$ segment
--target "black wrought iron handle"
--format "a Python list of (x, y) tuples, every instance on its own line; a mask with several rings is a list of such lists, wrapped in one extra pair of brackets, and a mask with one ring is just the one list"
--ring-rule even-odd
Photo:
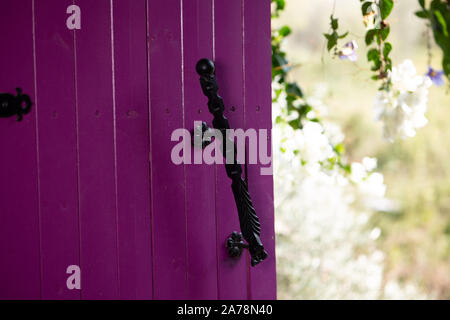
[(7, 93), (0, 93), (0, 117), (9, 117), (17, 115), (17, 121), (21, 121), (23, 117), (23, 114), (27, 114), (31, 109), (32, 102), (29, 96), (25, 94), (22, 94), (22, 89), (16, 87), (17, 96)]
[[(268, 257), (260, 238), (260, 224), (251, 200), (246, 182), (241, 177), (242, 171), (242, 167), (237, 161), (237, 157), (236, 146), (234, 142), (224, 143), (223, 139), (227, 139), (226, 130), (230, 128), (228, 120), (224, 115), (224, 105), (223, 100), (218, 94), (218, 87), (215, 75), (215, 67), (213, 62), (208, 59), (200, 59), (196, 66), (196, 70), (200, 77), (200, 83), (204, 94), (208, 99), (208, 108), (213, 117), (213, 127), (222, 133), (222, 155), (227, 159), (233, 159), (232, 163), (225, 162), (225, 167), (227, 175), (232, 181), (232, 190), (237, 207), (242, 235), (247, 242), (249, 251), (251, 256), (251, 265), (254, 266)], [(227, 241), (230, 255), (233, 251), (235, 256), (238, 255), (235, 250), (247, 247), (235, 234)], [(225, 148), (228, 146), (234, 146), (231, 148)]]

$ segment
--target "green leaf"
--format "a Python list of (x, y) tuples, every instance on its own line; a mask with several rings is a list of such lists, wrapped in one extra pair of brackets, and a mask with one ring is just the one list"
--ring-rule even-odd
[(436, 10), (434, 12), (435, 18), (436, 16), (437, 21), (440, 25), (442, 27), (442, 31), (445, 37), (448, 37), (447, 25), (445, 20), (440, 11)]
[(278, 115), (275, 121), (277, 124), (282, 123), (285, 121), (279, 116)]
[(300, 121), (297, 119), (293, 120), (292, 120), (287, 123), (295, 130), (301, 129), (300, 125)]
[(425, 9), (425, 0), (418, 0), (420, 6), (424, 9)]
[(376, 62), (380, 60), (380, 54), (378, 50), (374, 48), (370, 50), (369, 50), (367, 54), (367, 57), (368, 61), (372, 61)]
[(393, 0), (380, 0), (380, 11), (382, 20), (385, 20), (390, 14), (393, 8), (394, 4)]
[(390, 71), (388, 70), (392, 71), (392, 60), (390, 58), (386, 58), (385, 72)]
[(368, 47), (374, 40), (374, 38), (377, 32), (377, 30), (373, 29), (368, 31), (367, 32), (365, 38), (365, 42)]
[(285, 6), (285, 0), (271, 0), (271, 3), (275, 4), (275, 7), (273, 11), (272, 9), (272, 13), (271, 16), (274, 17), (279, 17), (279, 12), (283, 10), (284, 10)]
[(343, 144), (341, 143), (337, 144), (334, 148), (334, 149), (336, 152), (337, 153), (341, 155), (341, 154), (345, 153), (345, 148)]
[(306, 104), (302, 104), (304, 105), (301, 105), (298, 111), (299, 115), (300, 120), (301, 119), (305, 117), (306, 117), (306, 116), (312, 109), (312, 107)]
[(387, 42), (385, 42), (384, 45), (383, 51), (383, 55), (386, 59), (388, 57), (390, 52), (392, 51), (392, 47), (391, 43)]
[(286, 84), (286, 93), (297, 98), (299, 98), (303, 97), (303, 93), (300, 87), (295, 82), (291, 82)]
[[(450, 56), (450, 41), (449, 37), (450, 31), (450, 10), (448, 10), (447, 3), (441, 0), (433, 0), (430, 5), (430, 9), (429, 11), (431, 16), (430, 19), (435, 41), (438, 46), (442, 49), (444, 57)], [(436, 15), (435, 12), (439, 12), (441, 14)], [(445, 69), (445, 63), (442, 68)], [(439, 15), (442, 19), (438, 19)]]
[(429, 18), (429, 14), (428, 11), (424, 10), (422, 11), (416, 11), (415, 14), (417, 17), (424, 19), (428, 19)]
[(380, 69), (381, 65), (381, 61), (379, 60), (375, 61), (374, 60), (374, 65), (371, 69), (372, 71), (376, 71)]
[(278, 10), (283, 10), (285, 7), (285, 0), (274, 0), (274, 1), (276, 4)]
[(345, 33), (337, 37), (340, 39), (342, 39), (346, 37), (349, 33), (350, 32), (345, 32)]
[(333, 30), (337, 30), (339, 26), (338, 19), (333, 18), (333, 15), (331, 15), (331, 26)]
[(381, 66), (380, 53), (377, 49), (373, 48), (374, 49), (369, 50), (367, 54), (367, 58), (369, 62), (372, 61), (373, 63), (373, 67), (370, 69), (374, 71), (375, 71), (379, 70)]
[(288, 26), (286, 25), (281, 28), (280, 27), (279, 34), (284, 37), (288, 36), (291, 32), (291, 28)]
[(328, 42), (327, 47), (328, 51), (329, 51), (334, 47), (337, 45), (338, 35), (336, 32), (333, 32), (330, 36), (330, 38), (328, 38)]
[(361, 9), (362, 11), (362, 15), (364, 16), (369, 13), (368, 8), (369, 10), (369, 6), (370, 8), (372, 4), (371, 2), (364, 2), (362, 5)]
[(443, 69), (448, 79), (449, 78), (450, 80), (450, 53), (448, 53), (445, 57), (444, 55), (443, 64)]
[(386, 40), (390, 32), (390, 27), (388, 26), (380, 30), (381, 39), (384, 40), (382, 41)]
[(351, 165), (347, 164), (342, 164), (340, 165), (343, 170), (349, 174), (351, 174)]
[(273, 70), (272, 71), (273, 75), (282, 75), (288, 72), (291, 68), (288, 64), (288, 62), (285, 57), (285, 54), (282, 52), (274, 52), (272, 55), (272, 66)]

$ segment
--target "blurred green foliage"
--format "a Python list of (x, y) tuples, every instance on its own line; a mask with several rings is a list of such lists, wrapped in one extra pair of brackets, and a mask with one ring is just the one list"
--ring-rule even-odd
[[(332, 0), (321, 0), (314, 4), (294, 1), (273, 0), (276, 9), (272, 41), (273, 57), (273, 76), (280, 75), (296, 85), (302, 96), (311, 91), (316, 83), (325, 83), (330, 87), (326, 102), (331, 108), (330, 117), (342, 124), (346, 135), (345, 152), (350, 161), (356, 161), (367, 155), (377, 157), (388, 188), (388, 196), (396, 205), (379, 212), (373, 218), (372, 224), (383, 229), (378, 245), (387, 254), (385, 280), (394, 279), (419, 282), (427, 292), (435, 294), (440, 298), (450, 299), (450, 129), (448, 122), (450, 118), (450, 96), (445, 88), (431, 88), (427, 114), (429, 124), (418, 131), (416, 137), (406, 140), (399, 140), (392, 144), (381, 141), (381, 127), (373, 122), (372, 102), (378, 88), (366, 80), (371, 78), (370, 64), (362, 61), (353, 64), (321, 59), (323, 32), (329, 25), (329, 16), (323, 8), (331, 8)], [(407, 58), (413, 59), (420, 73), (425, 73), (428, 62), (425, 36), (426, 24), (430, 23), (437, 46), (431, 49), (434, 56), (442, 56), (443, 68), (449, 78), (450, 40), (450, 0), (419, 1), (416, 7), (409, 2), (395, 1), (395, 7), (390, 16), (390, 42), (396, 49), (391, 53), (395, 65)], [(367, 36), (361, 18), (361, 12), (356, 11), (354, 1), (347, 0), (340, 3), (340, 23), (359, 42), (367, 45), (362, 50), (370, 50), (366, 43)], [(279, 50), (282, 39), (289, 34), (292, 39), (287, 46), (286, 51)], [(285, 28), (280, 39), (280, 27)], [(291, 68), (294, 64), (302, 66), (298, 68)], [(293, 62), (288, 62), (287, 53)]]
[(450, 79), (450, 0), (434, 0), (427, 5), (426, 0), (418, 0), (421, 10), (415, 12), (417, 17), (427, 20), (433, 31), (434, 38), (436, 43), (443, 51), (442, 67), (447, 77)]

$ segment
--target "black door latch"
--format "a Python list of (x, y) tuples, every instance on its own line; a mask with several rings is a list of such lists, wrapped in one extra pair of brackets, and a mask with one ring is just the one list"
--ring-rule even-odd
[[(212, 122), (215, 129), (220, 130), (223, 141), (219, 141), (222, 145), (222, 155), (228, 159), (233, 159), (233, 163), (226, 163), (225, 167), (227, 175), (232, 181), (232, 190), (238, 211), (240, 226), (242, 234), (234, 232), (227, 241), (228, 254), (235, 257), (240, 256), (243, 248), (248, 248), (251, 258), (251, 265), (254, 266), (267, 258), (268, 255), (260, 239), (260, 223), (252, 203), (248, 190), (247, 184), (241, 177), (242, 171), (242, 167), (237, 161), (237, 157), (236, 146), (234, 141), (225, 142), (224, 139), (228, 139), (225, 131), (230, 128), (228, 120), (224, 115), (224, 106), (223, 99), (217, 94), (218, 88), (215, 76), (215, 67), (213, 62), (208, 59), (200, 59), (196, 66), (196, 70), (200, 77), (200, 83), (204, 94), (208, 99), (208, 108), (210, 112), (214, 117)], [(227, 150), (226, 146), (233, 146), (232, 150)], [(249, 243), (245, 244), (242, 240), (242, 236)]]

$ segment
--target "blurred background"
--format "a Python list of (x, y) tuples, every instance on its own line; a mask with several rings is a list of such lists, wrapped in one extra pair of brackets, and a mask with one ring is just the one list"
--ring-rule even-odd
[[(430, 87), (428, 109), (426, 115), (429, 121), (425, 127), (418, 129), (415, 137), (390, 143), (382, 139), (382, 124), (373, 120), (373, 101), (378, 89), (377, 83), (371, 80), (370, 67), (367, 62), (364, 40), (365, 29), (362, 22), (360, 2), (353, 0), (316, 0), (312, 1), (286, 0), (286, 7), (279, 18), (273, 20), (273, 26), (290, 25), (292, 32), (284, 46), (290, 61), (296, 65), (289, 77), (298, 82), (307, 95), (318, 95), (327, 108), (326, 119), (338, 125), (343, 132), (346, 158), (349, 162), (360, 161), (365, 157), (378, 158), (377, 172), (383, 173), (386, 188), (385, 198), (368, 214), (354, 216), (365, 219), (360, 232), (366, 232), (370, 243), (355, 241), (351, 232), (342, 227), (339, 231), (325, 228), (323, 224), (338, 223), (339, 218), (311, 208), (309, 216), (322, 214), (323, 219), (313, 222), (305, 215), (297, 216), (298, 226), (289, 232), (290, 216), (299, 210), (307, 211), (300, 202), (307, 201), (308, 186), (297, 186), (300, 195), (291, 194), (296, 200), (287, 209), (280, 191), (276, 191), (277, 248), (278, 264), (278, 294), (280, 299), (313, 299), (376, 298), (395, 299), (410, 298), (425, 299), (429, 298), (450, 299), (450, 123), (450, 95), (447, 85)], [(391, 26), (390, 42), (394, 45), (392, 56), (394, 67), (406, 59), (413, 60), (419, 75), (427, 72), (426, 24), (413, 15), (419, 8), (416, 0), (395, 1), (395, 7), (389, 19)], [(345, 41), (356, 40), (358, 47), (358, 62), (341, 61), (327, 52), (323, 34), (329, 30), (329, 18), (333, 10), (340, 23), (339, 30), (351, 32)], [(442, 52), (433, 44), (432, 66), (440, 69)], [(322, 228), (322, 236), (311, 236), (311, 241), (304, 240), (313, 225)], [(327, 264), (327, 259), (341, 250), (351, 241), (356, 242), (349, 250), (353, 253), (334, 256)], [(335, 238), (324, 241), (323, 229), (340, 232)], [(337, 191), (316, 189), (316, 193), (323, 192), (323, 201), (328, 201), (327, 193), (335, 195)], [(354, 266), (344, 273), (343, 269), (350, 265)], [(290, 232), (300, 233), (294, 237)], [(276, 186), (285, 183), (279, 180)], [(373, 259), (373, 263), (364, 262)]]

